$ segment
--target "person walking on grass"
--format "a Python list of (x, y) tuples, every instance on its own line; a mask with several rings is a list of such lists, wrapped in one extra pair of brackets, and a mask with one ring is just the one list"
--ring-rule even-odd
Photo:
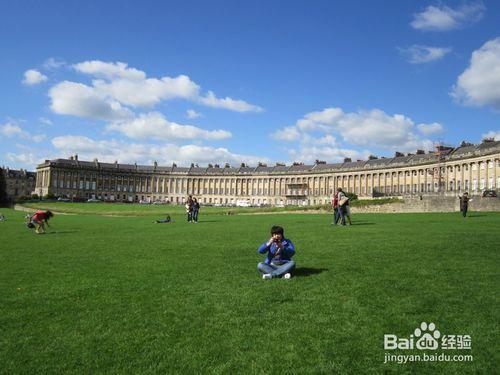
[(291, 259), (295, 253), (295, 247), (291, 240), (284, 237), (284, 229), (280, 226), (273, 226), (271, 229), (271, 238), (262, 244), (258, 249), (258, 253), (263, 254), (267, 254), (264, 262), (260, 262), (258, 265), (258, 269), (261, 274), (263, 279), (281, 278), (289, 279), (295, 267), (295, 262), (291, 260)]
[(198, 217), (200, 206), (200, 205), (196, 198), (193, 198), (193, 206), (192, 215), (192, 219), (194, 223), (198, 223)]
[(45, 223), (49, 228), (50, 226), (48, 222), (48, 221), (52, 216), (53, 218), (53, 214), (51, 211), (47, 210), (48, 211), (42, 211), (40, 210), (35, 212), (35, 213), (31, 218), (29, 222), (33, 224), (35, 228), (35, 232), (38, 234), (44, 234), (45, 232)]
[(468, 204), (471, 200), (469, 197), (467, 192), (464, 192), (462, 196), (459, 196), (460, 204), (460, 210), (464, 218), (465, 217), (466, 217), (468, 209)]

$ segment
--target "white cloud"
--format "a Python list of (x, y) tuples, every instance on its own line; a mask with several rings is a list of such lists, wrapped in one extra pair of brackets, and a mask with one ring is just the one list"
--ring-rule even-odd
[(125, 78), (133, 80), (142, 80), (146, 79), (146, 74), (142, 71), (132, 68), (128, 67), (128, 64), (121, 62), (111, 63), (113, 62), (105, 62), (97, 60), (87, 61), (75, 64), (73, 68), (79, 72), (99, 77), (111, 79), (118, 78)]
[(455, 9), (445, 5), (435, 6), (428, 6), (423, 12), (415, 14), (411, 26), (415, 29), (427, 31), (443, 31), (461, 28), (469, 24), (479, 21), (483, 16), (486, 9), (483, 3), (480, 1), (459, 6)]
[(9, 161), (17, 164), (21, 164), (32, 167), (41, 162), (42, 161), (38, 158), (32, 153), (25, 153), (17, 154), (10, 152), (9, 151), (6, 155), (7, 160), (9, 160)]
[(488, 138), (492, 138), (496, 141), (500, 141), (500, 130), (498, 131), (489, 131), (489, 132), (482, 135), (482, 137), (483, 139)]
[(189, 119), (194, 119), (199, 118), (203, 116), (201, 113), (197, 112), (193, 109), (188, 109), (186, 112), (186, 117)]
[(435, 122), (434, 123), (428, 124), (423, 123), (418, 125), (417, 126), (418, 130), (425, 136), (428, 136), (440, 134), (444, 131), (442, 124)]
[(22, 82), (23, 84), (28, 85), (36, 85), (48, 80), (48, 77), (44, 75), (38, 71), (34, 69), (30, 69), (24, 72), (24, 78)]
[(96, 91), (105, 97), (111, 98), (118, 101), (122, 104), (139, 107), (151, 107), (157, 104), (163, 100), (169, 100), (177, 98), (188, 99), (193, 99), (198, 96), (199, 86), (192, 82), (185, 74), (174, 78), (164, 77), (160, 80), (156, 79), (152, 79), (136, 80), (120, 78), (107, 82), (103, 80), (94, 80), (93, 85)]
[(312, 163), (318, 159), (333, 163), (338, 162), (343, 162), (344, 158), (348, 157), (355, 161), (356, 159), (366, 160), (371, 153), (367, 151), (360, 152), (356, 150), (331, 146), (301, 145), (299, 150), (293, 150), (289, 153), (293, 160), (308, 163)]
[[(328, 145), (323, 154), (334, 156), (344, 154), (348, 151), (355, 155), (357, 151), (341, 148), (336, 137), (341, 138), (346, 144), (350, 145), (388, 150), (411, 151), (418, 149), (428, 150), (433, 148), (433, 142), (416, 134), (414, 122), (409, 118), (400, 114), (389, 115), (378, 109), (348, 113), (339, 108), (327, 108), (321, 111), (308, 113), (303, 118), (298, 120), (295, 125), (286, 127), (271, 134), (272, 138), (288, 141), (300, 141), (302, 150), (312, 150), (317, 151), (322, 144)], [(423, 132), (427, 131), (436, 132), (440, 124), (421, 124), (419, 130)], [(321, 134), (320, 138), (314, 135)], [(303, 156), (308, 154), (304, 151)]]
[(289, 126), (272, 133), (271, 136), (272, 138), (277, 140), (286, 141), (295, 141), (300, 139), (301, 135), (301, 134), (298, 129), (294, 126)]
[(29, 138), (29, 133), (21, 129), (21, 127), (17, 124), (13, 122), (8, 122), (0, 126), (0, 133), (6, 137), (9, 138), (17, 137), (22, 139), (26, 139)]
[(49, 95), (51, 99), (51, 108), (53, 112), (60, 114), (71, 115), (86, 118), (102, 120), (114, 120), (127, 118), (131, 118), (133, 115), (131, 111), (121, 106), (119, 102), (111, 100), (102, 95), (92, 87), (79, 83), (64, 81), (52, 87), (49, 91)]
[(62, 60), (52, 57), (51, 57), (44, 61), (43, 68), (49, 70), (56, 69), (66, 65), (66, 63)]
[(481, 48), (473, 52), (471, 58), (469, 67), (458, 77), (457, 82), (452, 89), (451, 95), (460, 102), (467, 105), (490, 106), (495, 109), (500, 109), (500, 37), (485, 43)]
[(44, 134), (36, 134), (38, 135), (34, 135), (32, 138), (33, 141), (39, 143), (37, 142), (41, 142), (46, 139), (46, 135)]
[(220, 108), (227, 109), (232, 111), (241, 112), (262, 112), (263, 110), (261, 107), (254, 105), (248, 103), (242, 100), (236, 100), (229, 97), (223, 98), (217, 98), (215, 94), (211, 90), (204, 96), (199, 98), (199, 102), (207, 106), (215, 108)]
[(122, 121), (115, 121), (107, 126), (107, 130), (120, 132), (133, 139), (177, 140), (198, 138), (210, 140), (217, 140), (231, 137), (231, 133), (224, 130), (219, 130), (209, 131), (190, 125), (181, 125), (166, 119), (161, 113), (155, 112), (151, 112), (146, 114), (142, 114), (133, 119)]
[(78, 153), (81, 160), (92, 160), (97, 157), (100, 161), (107, 162), (113, 162), (115, 159), (122, 163), (134, 163), (151, 164), (155, 160), (161, 165), (167, 166), (174, 162), (181, 166), (188, 166), (192, 163), (198, 163), (202, 165), (208, 163), (218, 163), (222, 164), (228, 162), (238, 166), (241, 162), (249, 163), (254, 165), (260, 161), (268, 162), (268, 158), (233, 153), (225, 148), (216, 148), (207, 146), (193, 145), (186, 145), (180, 146), (172, 144), (159, 145), (153, 144), (131, 143), (127, 143), (114, 140), (95, 140), (82, 136), (61, 136), (52, 139), (52, 144), (61, 153), (68, 155)]
[(49, 125), (49, 126), (53, 125), (52, 121), (49, 119), (44, 117), (40, 117), (39, 116), (38, 121), (41, 123), (45, 125)]
[(31, 137), (30, 133), (24, 130), (16, 122), (10, 121), (0, 126), (0, 134), (8, 138), (14, 138), (26, 140), (31, 140), (35, 142), (41, 142), (46, 138), (45, 134), (38, 134)]
[(452, 47), (435, 47), (420, 45), (413, 45), (407, 48), (399, 48), (399, 50), (407, 59), (407, 61), (413, 64), (419, 64), (426, 63), (441, 59), (447, 54), (452, 51)]
[(261, 112), (262, 108), (244, 101), (228, 97), (224, 98), (217, 98), (214, 93), (210, 91), (204, 96), (200, 94), (201, 88), (186, 75), (180, 75), (174, 78), (166, 76), (161, 78), (147, 78), (146, 73), (140, 70), (133, 68), (122, 62), (106, 62), (94, 60), (82, 62), (72, 66), (79, 72), (98, 78), (93, 80), (92, 84), (98, 94), (104, 98), (117, 101), (124, 105), (139, 107), (152, 107), (164, 100), (169, 100), (178, 98), (200, 103), (207, 106), (239, 112)]

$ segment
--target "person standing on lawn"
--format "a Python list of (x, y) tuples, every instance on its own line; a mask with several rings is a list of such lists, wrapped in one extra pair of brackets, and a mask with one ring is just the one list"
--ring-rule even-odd
[(198, 223), (198, 217), (200, 206), (200, 205), (196, 198), (193, 198), (193, 204), (192, 219), (194, 223)]
[(333, 225), (337, 225), (340, 215), (339, 212), (338, 197), (337, 193), (335, 193), (332, 201), (333, 211)]
[(347, 203), (348, 199), (344, 192), (343, 192), (342, 188), (338, 187), (337, 190), (336, 196), (338, 201), (338, 216), (337, 223), (339, 218), (341, 222), (341, 225), (345, 226), (346, 224), (345, 219), (346, 213), (346, 209), (345, 204)]
[(190, 224), (192, 222), (193, 216), (193, 200), (191, 195), (189, 195), (188, 199), (185, 206), (187, 215), (187, 220)]
[(464, 192), (462, 196), (459, 196), (460, 204), (460, 210), (464, 218), (465, 217), (466, 217), (468, 209), (468, 204), (471, 199), (469, 197), (467, 192)]

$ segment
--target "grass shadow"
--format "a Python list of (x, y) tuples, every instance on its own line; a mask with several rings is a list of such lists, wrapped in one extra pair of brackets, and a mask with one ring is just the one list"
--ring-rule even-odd
[(293, 276), (296, 277), (305, 277), (317, 274), (319, 274), (325, 271), (329, 270), (325, 268), (319, 268), (303, 267), (299, 267), (301, 268), (296, 268), (293, 272)]

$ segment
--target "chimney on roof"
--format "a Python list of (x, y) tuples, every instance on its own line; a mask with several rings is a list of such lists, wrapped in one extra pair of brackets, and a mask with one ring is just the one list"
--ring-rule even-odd
[(195, 164), (194, 166), (194, 163), (191, 163), (190, 168), (194, 168)]
[(225, 165), (224, 169), (225, 168), (230, 168), (231, 167), (229, 163), (226, 162)]
[(488, 138), (484, 138), (482, 141), (482, 143), (491, 143), (495, 141), (494, 137), (486, 137)]
[(155, 160), (153, 164), (154, 168), (154, 170), (156, 170), (158, 166), (158, 164), (156, 160)]
[(172, 168), (176, 168), (177, 166), (177, 164), (176, 163), (172, 163)]
[(74, 158), (72, 154), (69, 158), (69, 160), (74, 160)]
[(321, 164), (326, 164), (326, 161), (321, 161), (323, 160), (316, 159), (315, 162), (316, 165)]
[(78, 160), (78, 154), (75, 154), (74, 156), (74, 160)]
[(303, 162), (299, 162), (295, 161), (294, 163), (293, 161), (293, 166), (296, 166), (303, 165)]
[(425, 152), (426, 151), (422, 150), (418, 149), (420, 150), (416, 150), (416, 154), (419, 155), (425, 154)]
[(352, 162), (352, 159), (350, 158), (346, 158), (348, 157), (344, 158), (344, 163), (348, 163)]
[(241, 163), (240, 166), (242, 168), (246, 167), (247, 165), (245, 163)]
[(216, 168), (220, 168), (219, 164), (215, 164), (214, 167)]
[(210, 164), (209, 162), (208, 167), (209, 168), (213, 168), (213, 164)]
[(99, 163), (98, 164), (98, 159), (96, 158), (94, 158), (93, 161), (96, 167), (98, 167)]
[(463, 147), (472, 146), (473, 144), (467, 141), (464, 140), (460, 143), (460, 147)]
[(277, 166), (285, 166), (285, 163), (277, 162), (274, 164)]
[(404, 155), (404, 154), (398, 151), (395, 152), (395, 157), (403, 157)]
[(267, 164), (262, 162), (258, 162), (258, 166), (261, 167), (267, 167)]
[(407, 156), (411, 156), (415, 154), (409, 153), (407, 153)]
[(374, 155), (369, 155), (368, 159), (370, 160), (374, 160), (378, 159), (378, 157)]

